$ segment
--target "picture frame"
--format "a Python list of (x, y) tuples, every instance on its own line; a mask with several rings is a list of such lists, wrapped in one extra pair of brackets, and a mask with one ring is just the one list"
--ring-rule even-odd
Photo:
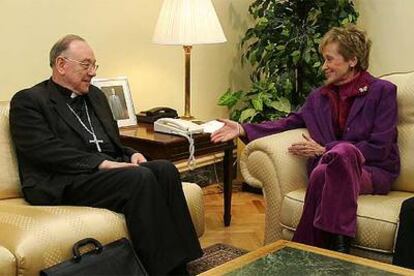
[(105, 95), (108, 100), (114, 119), (117, 121), (118, 127), (122, 127), (129, 126), (137, 124), (137, 120), (136, 116), (133, 102), (128, 82), (127, 77), (121, 76), (122, 77), (106, 78), (93, 78), (91, 82), (96, 87), (100, 88)]

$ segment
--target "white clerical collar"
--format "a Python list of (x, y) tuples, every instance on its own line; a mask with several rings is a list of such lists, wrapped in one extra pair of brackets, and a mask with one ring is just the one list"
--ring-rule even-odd
[(79, 95), (73, 92), (72, 93), (70, 96), (72, 99), (78, 97), (76, 96), (80, 96)]

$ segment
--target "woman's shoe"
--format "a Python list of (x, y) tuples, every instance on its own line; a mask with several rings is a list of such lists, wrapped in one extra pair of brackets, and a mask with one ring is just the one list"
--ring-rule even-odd
[(348, 254), (350, 253), (351, 237), (350, 237), (343, 235), (332, 235), (331, 240), (331, 249), (335, 251)]

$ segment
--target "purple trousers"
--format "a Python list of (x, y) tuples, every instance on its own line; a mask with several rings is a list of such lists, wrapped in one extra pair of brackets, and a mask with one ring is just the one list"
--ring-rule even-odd
[(293, 238), (293, 241), (320, 247), (328, 247), (327, 241), (330, 234), (338, 234), (351, 237), (355, 237), (356, 231), (356, 222), (357, 200), (359, 194), (372, 193), (372, 186), (370, 173), (363, 168), (365, 160), (362, 154), (356, 147), (349, 143), (340, 143), (324, 154), (321, 158), (318, 165), (314, 168), (309, 177), (309, 181), (305, 198), (302, 216)]

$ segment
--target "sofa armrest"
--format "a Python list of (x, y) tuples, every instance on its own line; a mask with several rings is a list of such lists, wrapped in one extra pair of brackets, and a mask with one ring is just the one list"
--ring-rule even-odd
[(306, 168), (306, 159), (294, 156), (288, 153), (288, 148), (292, 143), (302, 141), (302, 133), (307, 133), (307, 129), (295, 129), (272, 135), (255, 140), (248, 144), (245, 149), (240, 158), (240, 164), (241, 172), (246, 182), (253, 186), (263, 188), (263, 191), (266, 205), (265, 234), (265, 244), (272, 242), (281, 238), (280, 213), (283, 198), (287, 193), (305, 186), (307, 181)]
[(10, 276), (17, 275), (16, 270), (16, 259), (12, 253), (4, 247), (3, 248), (0, 244), (0, 276)]

